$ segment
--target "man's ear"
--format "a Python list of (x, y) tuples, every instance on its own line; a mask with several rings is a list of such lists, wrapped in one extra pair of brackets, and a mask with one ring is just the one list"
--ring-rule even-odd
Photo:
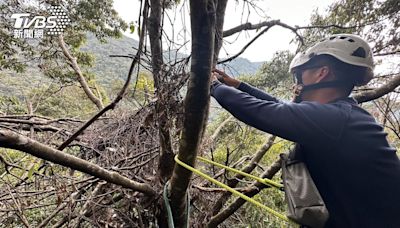
[(322, 67), (318, 69), (317, 74), (318, 74), (317, 77), (317, 83), (323, 81), (328, 81), (332, 80), (334, 76), (333, 75), (331, 70), (330, 67), (326, 66), (322, 66)]

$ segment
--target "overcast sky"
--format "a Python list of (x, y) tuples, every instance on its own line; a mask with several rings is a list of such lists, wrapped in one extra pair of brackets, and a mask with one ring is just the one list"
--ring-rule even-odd
[[(252, 1), (260, 8), (257, 14), (252, 8), (249, 16), (247, 12), (247, 8), (245, 8), (245, 12), (242, 16), (243, 8), (243, 1), (229, 0), (226, 12), (224, 30), (231, 28), (243, 23), (247, 20), (252, 23), (258, 23), (266, 20), (279, 19), (284, 23), (293, 26), (298, 25), (300, 26), (308, 24), (310, 16), (313, 10), (317, 9), (321, 12), (325, 12), (326, 8), (335, 0), (304, 0), (300, 1), (292, 0), (268, 0)], [(271, 29), (251, 45), (241, 56), (253, 61), (265, 61), (271, 58), (274, 53), (279, 50), (294, 49), (294, 45), (289, 44), (294, 37), (293, 33), (286, 29), (276, 26)], [(169, 11), (168, 14), (171, 21), (173, 21), (173, 27), (169, 26), (168, 19), (165, 23), (165, 28), (170, 37), (174, 37), (174, 41), (180, 44), (190, 42), (190, 19), (188, 14), (189, 2), (186, 0), (182, 0), (183, 4), (178, 7), (176, 11)], [(223, 47), (220, 53), (220, 57), (228, 57), (235, 54), (248, 42), (256, 35), (256, 31), (242, 32), (239, 36), (235, 35), (228, 38)], [(114, 0), (114, 6), (122, 18), (128, 23), (137, 21), (139, 10), (139, 0)], [(188, 53), (190, 52), (190, 45), (181, 51)], [(138, 39), (136, 35), (126, 33), (127, 36)], [(185, 23), (188, 31), (183, 30)]]

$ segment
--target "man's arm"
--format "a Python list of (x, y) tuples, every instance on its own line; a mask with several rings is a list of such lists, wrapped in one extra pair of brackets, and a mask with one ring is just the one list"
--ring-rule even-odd
[(286, 103), (268, 100), (259, 99), (246, 93), (220, 83), (214, 83), (211, 89), (212, 96), (218, 101), (220, 105), (241, 121), (260, 130), (273, 134), (286, 139), (304, 144), (312, 143), (320, 139), (336, 140), (339, 137), (346, 118), (345, 113), (341, 109), (331, 105), (323, 105), (311, 102), (303, 102), (299, 104), (293, 103)]
[(277, 102), (281, 102), (279, 100), (265, 92), (244, 82), (240, 82), (240, 83), (237, 89), (238, 89), (249, 94), (259, 99), (264, 100)]
[(231, 77), (224, 72), (220, 70), (216, 69), (214, 69), (212, 73), (212, 76), (214, 79), (213, 85), (218, 83), (217, 79), (222, 82), (226, 85), (236, 88), (253, 96), (259, 99), (272, 101), (279, 102), (276, 98), (268, 94), (263, 91), (248, 84), (240, 81), (232, 77)]

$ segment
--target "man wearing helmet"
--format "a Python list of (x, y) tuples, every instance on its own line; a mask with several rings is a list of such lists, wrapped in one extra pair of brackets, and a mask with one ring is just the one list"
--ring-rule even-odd
[(294, 102), (283, 102), (247, 84), (230, 77), (220, 70), (214, 70), (211, 94), (222, 106), (238, 119), (258, 129), (298, 143), (304, 161), (328, 209), (330, 216), (324, 227), (400, 227), (400, 162), (395, 150), (388, 143), (383, 129), (368, 112), (358, 106), (355, 100), (348, 97), (355, 86), (365, 85), (372, 79), (374, 67), (371, 48), (361, 37), (349, 34), (335, 34), (319, 42), (304, 52), (297, 54), (289, 66), (296, 80)]

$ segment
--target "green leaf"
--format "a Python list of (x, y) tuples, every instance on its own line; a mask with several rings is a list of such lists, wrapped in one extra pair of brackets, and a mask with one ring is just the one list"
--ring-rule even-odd
[(135, 31), (135, 25), (134, 24), (130, 24), (129, 29), (130, 29), (130, 33), (133, 34)]
[(32, 166), (28, 172), (27, 178), (30, 179), (32, 177), (33, 173), (35, 170), (35, 166)]

